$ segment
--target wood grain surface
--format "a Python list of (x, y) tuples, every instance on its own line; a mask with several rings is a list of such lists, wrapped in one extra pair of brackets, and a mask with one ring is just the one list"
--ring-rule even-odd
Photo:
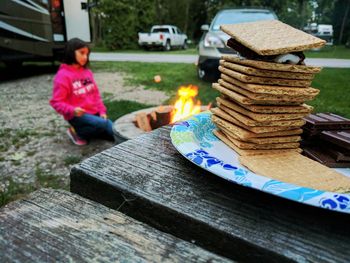
[(204, 250), (195, 245), (159, 231), (122, 214), (97, 203), (63, 190), (41, 189), (23, 200), (11, 203), (0, 210), (0, 262), (141, 262), (231, 262), (231, 261)]
[(218, 254), (241, 261), (281, 262), (285, 261), (306, 262), (348, 262), (350, 255), (350, 240), (349, 215), (304, 205), (226, 181), (194, 165), (179, 154), (170, 141), (170, 127), (165, 127), (118, 145), (88, 159), (73, 168), (71, 172), (71, 191), (109, 206), (157, 228), (199, 245)]

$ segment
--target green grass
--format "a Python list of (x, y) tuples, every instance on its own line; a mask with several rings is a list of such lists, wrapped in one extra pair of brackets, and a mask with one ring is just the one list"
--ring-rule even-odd
[(36, 136), (39, 134), (35, 131), (30, 129), (12, 129), (6, 128), (8, 129), (1, 129), (0, 127), (0, 154), (1, 152), (5, 152), (12, 146), (13, 146), (17, 149), (29, 142), (30, 137)]
[(318, 74), (317, 74), (313, 82), (312, 86), (316, 88), (320, 89), (320, 94), (316, 98), (316, 99), (307, 103), (315, 107), (315, 112), (330, 112), (334, 113), (350, 118), (350, 94), (349, 90), (350, 76), (350, 69), (337, 69), (325, 68)]
[[(191, 84), (199, 87), (199, 94), (198, 98), (201, 100), (202, 104), (207, 104), (214, 101), (218, 93), (213, 90), (210, 83), (199, 80), (196, 74), (196, 66), (192, 64), (162, 63), (150, 63), (128, 62), (93, 62), (93, 70), (100, 71), (108, 71), (112, 72), (119, 71), (129, 73), (126, 81), (128, 85), (142, 85), (146, 87), (146, 89), (154, 89), (163, 91), (171, 96), (170, 102), (172, 102), (176, 96), (176, 92), (179, 87), (183, 85), (187, 85)], [(155, 83), (153, 80), (155, 75), (160, 75), (163, 80), (159, 83)]]
[(10, 202), (20, 198), (35, 190), (35, 188), (33, 185), (21, 184), (16, 183), (11, 179), (9, 179), (9, 183), (5, 191), (0, 191), (0, 207), (4, 206), (5, 205)]
[(46, 172), (41, 169), (42, 168), (37, 167), (35, 171), (36, 177), (35, 188), (38, 189), (45, 187), (45, 188), (62, 189), (68, 190), (68, 184), (67, 186), (64, 179), (63, 181), (63, 176), (51, 174), (50, 172)]
[[(195, 65), (187, 64), (159, 63), (145, 63), (129, 62), (125, 63), (101, 62), (99, 63), (94, 63), (94, 70), (103, 71), (121, 71), (129, 74), (127, 81), (129, 85), (143, 85), (147, 88), (161, 90), (166, 92), (171, 95), (170, 103), (176, 96), (176, 91), (180, 85), (184, 85), (193, 84), (199, 86), (199, 98), (203, 104), (213, 103), (218, 93), (211, 88), (211, 84), (202, 81), (197, 78), (196, 73)], [(321, 90), (315, 101), (307, 102), (315, 107), (315, 112), (331, 112), (339, 114), (343, 116), (350, 117), (350, 93), (348, 90), (348, 83), (350, 83), (350, 69), (337, 69), (325, 68), (315, 77), (312, 86)], [(162, 76), (162, 82), (156, 84), (153, 80), (153, 76), (158, 74)], [(113, 102), (108, 102), (109, 107), (123, 108), (125, 106), (115, 106)]]
[(55, 175), (45, 172), (41, 169), (38, 166), (35, 171), (36, 179), (34, 184), (23, 184), (14, 182), (10, 177), (8, 180), (8, 186), (5, 191), (0, 191), (0, 207), (1, 207), (10, 202), (18, 199), (23, 197), (32, 192), (44, 187), (49, 188), (69, 190), (69, 186), (62, 180), (63, 176)]
[(346, 59), (350, 59), (350, 48), (346, 48), (345, 46), (326, 46), (324, 47), (318, 51), (311, 51), (305, 52), (306, 57), (309, 58), (329, 58)]
[(10, 140), (9, 139), (11, 135), (11, 129), (7, 128), (8, 129), (0, 129), (0, 153), (2, 152), (6, 152), (11, 146), (12, 144)]
[[(346, 48), (345, 46), (341, 45), (336, 45), (332, 46), (326, 46), (319, 50), (311, 51), (304, 52), (307, 58), (331, 58), (346, 59), (350, 59), (350, 48)], [(106, 52), (125, 53), (129, 53), (152, 54), (157, 54), (161, 55), (166, 54), (180, 54), (197, 55), (199, 50), (195, 47), (192, 47), (186, 50), (181, 50), (177, 49), (166, 52), (159, 50), (160, 51), (154, 50), (146, 51), (142, 49), (120, 50), (112, 51), (104, 47), (94, 47), (92, 50), (95, 52)]]
[(154, 106), (156, 105), (150, 105), (139, 103), (137, 102), (124, 100), (116, 101), (105, 100), (104, 102), (108, 110), (108, 118), (114, 120), (115, 120), (122, 116), (131, 112), (150, 107)]
[(67, 166), (72, 165), (78, 163), (82, 160), (82, 157), (75, 155), (69, 155), (65, 157), (64, 160), (63, 159), (65, 165)]

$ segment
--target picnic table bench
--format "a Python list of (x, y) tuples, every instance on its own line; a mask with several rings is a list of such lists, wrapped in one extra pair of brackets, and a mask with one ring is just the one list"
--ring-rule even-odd
[(171, 235), (159, 231), (147, 225), (102, 205), (63, 190), (42, 189), (22, 200), (11, 203), (0, 210), (0, 262), (110, 262), (218, 262), (231, 262), (231, 261), (207, 251), (189, 242), (184, 241)]
[(349, 215), (309, 206), (278, 197), (226, 181), (198, 167), (187, 160), (173, 147), (169, 135), (171, 127), (167, 126), (118, 145), (85, 160), (71, 170), (71, 191), (85, 197), (117, 210), (160, 230), (197, 245), (214, 253), (236, 260), (244, 261), (291, 262), (350, 262), (350, 238)]

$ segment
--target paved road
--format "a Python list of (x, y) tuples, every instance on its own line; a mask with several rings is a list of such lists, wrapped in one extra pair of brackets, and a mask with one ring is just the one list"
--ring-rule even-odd
[(127, 53), (97, 53), (93, 52), (90, 56), (90, 61), (125, 61), (148, 62), (156, 62), (179, 63), (196, 63), (198, 56), (196, 55), (188, 55), (154, 54), (149, 54)]
[(309, 58), (304, 62), (308, 65), (325, 67), (334, 68), (350, 68), (350, 59), (334, 59), (316, 58)]
[[(148, 62), (156, 62), (179, 63), (196, 63), (198, 56), (196, 55), (182, 55), (160, 54), (150, 54), (128, 53), (99, 53), (93, 52), (90, 57), (91, 61), (125, 61)], [(334, 59), (312, 58), (306, 59), (306, 64), (309, 65), (326, 67), (335, 68), (350, 68), (350, 59)]]

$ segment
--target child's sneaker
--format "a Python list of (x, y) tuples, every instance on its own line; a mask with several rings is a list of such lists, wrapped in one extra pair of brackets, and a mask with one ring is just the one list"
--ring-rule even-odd
[(81, 146), (86, 145), (87, 143), (87, 141), (83, 139), (80, 138), (77, 134), (73, 127), (69, 127), (67, 130), (67, 134), (68, 136), (74, 144)]

